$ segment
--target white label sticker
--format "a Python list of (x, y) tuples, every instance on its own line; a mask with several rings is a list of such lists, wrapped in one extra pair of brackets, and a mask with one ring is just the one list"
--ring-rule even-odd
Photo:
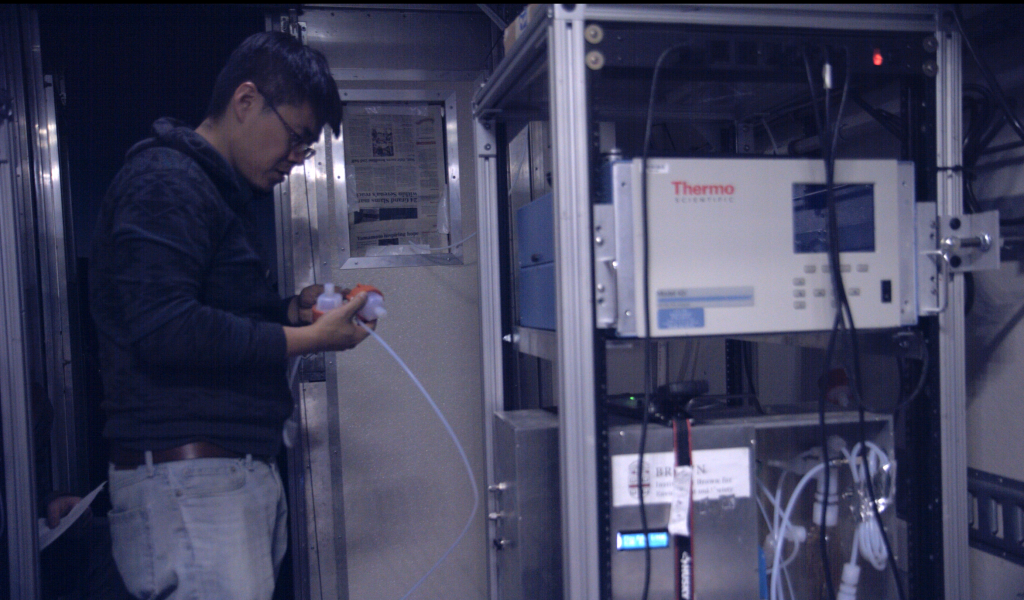
[(668, 531), (673, 535), (689, 537), (689, 516), (691, 500), (692, 466), (675, 466), (674, 489), (674, 497), (670, 512)]
[(750, 450), (746, 447), (692, 451), (693, 471), (693, 501), (712, 500), (724, 497), (744, 498), (751, 496), (750, 479)]
[(612, 477), (612, 497), (613, 507), (639, 505), (639, 489), (643, 490), (645, 504), (667, 504), (673, 502), (674, 474), (675, 458), (673, 452), (645, 453), (643, 468), (638, 470), (638, 454), (613, 455), (611, 459)]

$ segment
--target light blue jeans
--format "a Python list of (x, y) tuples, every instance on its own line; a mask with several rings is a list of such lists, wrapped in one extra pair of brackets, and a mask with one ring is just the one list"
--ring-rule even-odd
[(109, 516), (114, 558), (128, 590), (139, 599), (196, 600), (268, 600), (272, 597), (276, 576), (287, 546), (287, 509), (280, 477), (275, 467), (252, 459), (208, 458), (144, 465), (132, 470), (109, 469), (109, 483), (112, 506)]

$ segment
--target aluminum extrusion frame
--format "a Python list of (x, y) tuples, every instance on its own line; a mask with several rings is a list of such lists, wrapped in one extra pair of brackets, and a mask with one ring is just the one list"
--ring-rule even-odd
[(11, 598), (35, 599), (39, 588), (38, 540), (36, 531), (35, 476), (30, 407), (29, 360), (28, 347), (31, 331), (26, 325), (24, 277), (25, 258), (23, 252), (25, 244), (22, 215), (31, 208), (32, 191), (30, 174), (28, 116), (24, 100), (24, 82), (22, 74), (22, 19), (27, 11), (22, 6), (0, 6), (0, 84), (6, 87), (12, 102), (12, 118), (0, 118), (0, 309), (0, 423), (0, 448), (4, 475), (1, 511), (7, 545), (9, 582)]
[[(969, 522), (967, 464), (965, 323), (963, 277), (954, 277), (946, 282), (948, 303), (945, 310), (939, 316), (940, 457), (942, 468), (942, 505), (944, 594), (946, 598), (970, 598), (969, 557)], [(936, 91), (937, 208), (939, 217), (960, 215), (963, 211), (962, 189), (962, 98), (961, 39), (957, 32), (951, 30), (938, 32)]]
[[(843, 7), (816, 5), (731, 6), (695, 5), (650, 7), (575, 4), (558, 6), (532, 24), (475, 96), (473, 110), (478, 120), (499, 112), (520, 87), (520, 77), (535, 74), (539, 62), (548, 66), (554, 157), (554, 185), (557, 223), (556, 238), (558, 341), (557, 387), (561, 395), (560, 420), (565, 598), (579, 600), (601, 597), (597, 523), (596, 466), (592, 307), (591, 303), (590, 239), (586, 112), (577, 108), (586, 104), (583, 28), (587, 21), (621, 21), (750, 27), (821, 28), (824, 21), (833, 30), (937, 32), (941, 15), (939, 6), (849, 5)], [(942, 425), (944, 574), (948, 598), (967, 597), (966, 437), (963, 415), (965, 397), (963, 348), (962, 281), (952, 282), (950, 308), (940, 317), (942, 369), (941, 380)], [(937, 104), (941, 166), (959, 165), (960, 118), (959, 81), (959, 37), (947, 32), (940, 45)], [(940, 175), (939, 214), (960, 214), (960, 173), (949, 171)], [(498, 314), (499, 288), (483, 281), (484, 314)], [(495, 404), (494, 368), (485, 368), (485, 407)], [(495, 252), (499, 246), (481, 242), (482, 253)], [(500, 347), (500, 340), (484, 339), (485, 346)], [(547, 48), (541, 41), (547, 28)], [(482, 188), (480, 201), (484, 203), (487, 194)], [(480, 185), (493, 185), (493, 177)]]

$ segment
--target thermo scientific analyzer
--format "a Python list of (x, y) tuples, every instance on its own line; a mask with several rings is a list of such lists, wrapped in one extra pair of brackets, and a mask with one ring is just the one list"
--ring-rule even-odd
[[(605, 184), (612, 205), (595, 206), (595, 226), (614, 230), (614, 236), (596, 235), (595, 265), (600, 304), (602, 286), (608, 291), (605, 326), (614, 326), (621, 336), (663, 337), (830, 330), (835, 314), (827, 250), (825, 172), (822, 160), (778, 158), (729, 159), (649, 159), (647, 173), (648, 196), (645, 216), (641, 196), (641, 160), (617, 161), (606, 165)], [(891, 160), (837, 160), (833, 187), (838, 216), (841, 272), (857, 328), (889, 328), (917, 323), (916, 241), (913, 163)], [(615, 237), (614, 250), (606, 240)], [(646, 330), (649, 310), (651, 332)]]

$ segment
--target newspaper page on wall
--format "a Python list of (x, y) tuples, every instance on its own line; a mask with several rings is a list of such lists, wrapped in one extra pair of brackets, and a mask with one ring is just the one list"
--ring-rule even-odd
[(352, 256), (379, 256), (420, 253), (427, 248), (442, 248), (447, 245), (449, 232), (443, 106), (426, 104), (349, 103), (344, 108), (344, 138), (345, 170)]

